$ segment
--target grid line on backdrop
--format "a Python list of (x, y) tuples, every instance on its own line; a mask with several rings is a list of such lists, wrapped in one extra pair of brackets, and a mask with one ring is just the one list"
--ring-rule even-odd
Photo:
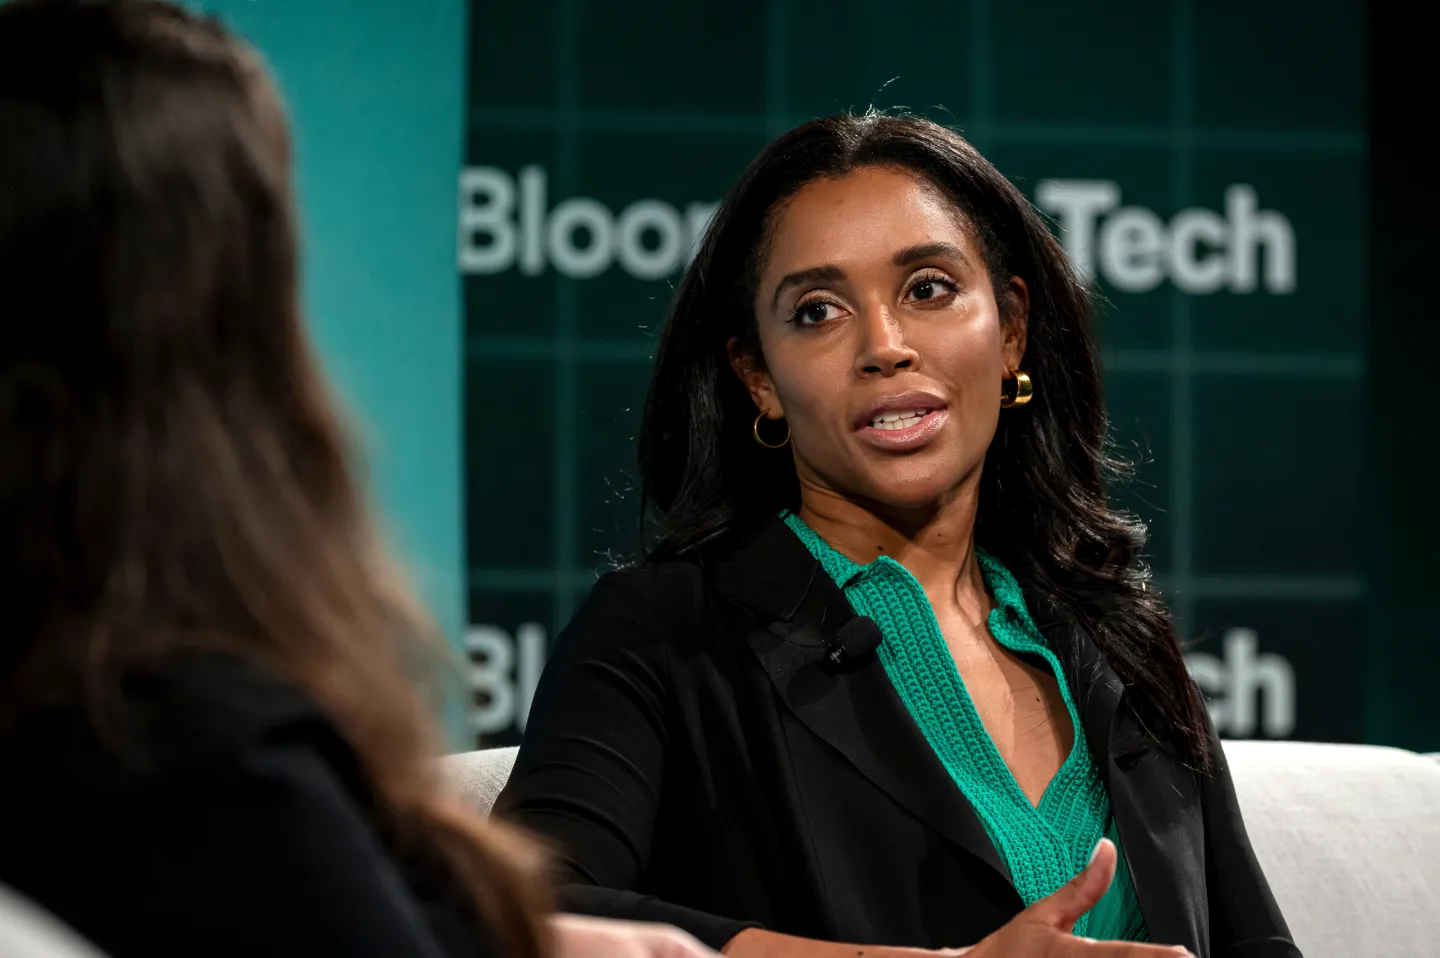
[[(1366, 149), (1363, 135), (1342, 131), (1298, 131), (1193, 127), (1185, 130), (1156, 126), (1041, 123), (1001, 123), (969, 117), (959, 128), (983, 152), (981, 143), (1001, 144), (1084, 145), (1203, 148), (1244, 152), (1362, 155)], [(572, 130), (624, 134), (662, 133), (679, 134), (693, 133), (764, 134), (776, 126), (776, 115), (743, 113), (682, 113), (615, 110), (585, 110), (569, 119)], [(483, 107), (470, 110), (470, 124), (485, 130), (516, 131), (553, 131), (567, 126), (559, 111), (540, 108), (511, 108)], [(780, 114), (780, 132), (813, 118), (810, 114)], [(925, 107), (944, 112), (943, 106)]]
[(784, 59), (789, 48), (790, 34), (789, 0), (768, 0), (767, 7), (766, 42), (766, 74), (765, 97), (766, 110), (764, 127), (767, 138), (775, 138), (794, 125), (788, 121), (788, 93), (785, 80)]
[[(1279, 377), (1292, 376), (1312, 378), (1357, 379), (1364, 376), (1365, 363), (1360, 355), (1302, 355), (1261, 352), (1196, 352), (1178, 359), (1174, 350), (1110, 349), (1101, 352), (1102, 365), (1107, 372), (1169, 372), (1180, 362), (1196, 373)], [(557, 356), (556, 342), (547, 339), (478, 337), (469, 339), (467, 349), (475, 359), (549, 360)], [(617, 339), (576, 339), (570, 348), (576, 359), (585, 360), (648, 363), (653, 357), (653, 346), (646, 341)]]
[(992, 81), (991, 52), (992, 40), (990, 0), (972, 0), (970, 32), (971, 41), (970, 48), (971, 75), (970, 128), (967, 133), (976, 149), (984, 154), (990, 149), (993, 125), (991, 85)]
[[(1194, 621), (1193, 563), (1194, 519), (1194, 385), (1190, 363), (1193, 344), (1191, 298), (1175, 288), (1169, 291), (1172, 331), (1170, 380), (1171, 490), (1171, 538), (1170, 587), (1166, 592), (1180, 634), (1188, 635)], [(1193, 175), (1189, 145), (1193, 75), (1189, 0), (1171, 0), (1171, 110), (1174, 141), (1171, 150), (1171, 201), (1175, 209), (1184, 209), (1191, 201)]]
[[(577, 592), (570, 584), (570, 572), (580, 563), (577, 542), (578, 509), (577, 458), (577, 402), (579, 391), (576, 348), (578, 323), (576, 279), (557, 276), (556, 286), (555, 465), (554, 571), (552, 576), (553, 614), (557, 625), (569, 620)], [(578, 0), (560, 0), (556, 65), (559, 102), (556, 177), (560, 190), (568, 195), (576, 190), (578, 175), (576, 132), (579, 44)]]

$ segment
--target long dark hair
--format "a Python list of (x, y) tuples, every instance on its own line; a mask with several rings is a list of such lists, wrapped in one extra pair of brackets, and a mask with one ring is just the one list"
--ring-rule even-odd
[(1170, 613), (1150, 585), (1150, 571), (1141, 557), (1148, 533), (1140, 519), (1110, 507), (1105, 483), (1125, 469), (1108, 449), (1090, 301), (1057, 240), (1022, 194), (959, 134), (924, 119), (873, 114), (819, 118), (780, 137), (755, 159), (721, 204), (676, 295), (659, 342), (640, 433), (640, 464), (645, 509), (652, 526), (646, 553), (654, 559), (685, 555), (732, 530), (798, 504), (798, 485), (792, 457), (770, 453), (751, 440), (755, 406), (730, 367), (725, 346), (733, 336), (762, 362), (753, 302), (775, 209), (807, 183), (872, 165), (913, 170), (943, 192), (963, 212), (975, 232), (997, 293), (1016, 275), (1027, 281), (1031, 299), (1024, 367), (1037, 385), (1029, 405), (1003, 414), (985, 460), (975, 533), (978, 544), (1004, 562), (1032, 594), (1091, 635), (1129, 689), (1131, 707), (1151, 736), (1196, 768), (1209, 767), (1208, 743), (1199, 696), (1188, 676)]
[(73, 702), (102, 715), (119, 702), (125, 674), (188, 649), (239, 655), (310, 695), (360, 755), (384, 835), (455, 877), (509, 955), (539, 955), (543, 901), (529, 842), (502, 827), (486, 827), (445, 792), (433, 760), (440, 750), (427, 703), (411, 680), (417, 668), (440, 664), (443, 646), (376, 536), (331, 397), (311, 353), (300, 317), (289, 134), (281, 102), (256, 55), (214, 22), (152, 0), (16, 0), (0, 7), (0, 316), (0, 605), (8, 621), (0, 637), (0, 721), (14, 722), (44, 703)]

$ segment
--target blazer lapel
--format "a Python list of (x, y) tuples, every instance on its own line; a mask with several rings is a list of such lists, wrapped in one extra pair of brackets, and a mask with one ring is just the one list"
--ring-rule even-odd
[(1042, 631), (1061, 660), (1078, 703), (1086, 740), (1105, 785), (1134, 887), (1152, 941), (1168, 945), (1184, 945), (1200, 956), (1208, 953), (1205, 916), (1208, 912), (1204, 874), (1203, 822), (1194, 775), (1155, 745), (1131, 710), (1122, 706), (1126, 688), (1086, 631), (1064, 621), (1049, 604), (1035, 602), (1027, 596)]
[(714, 565), (715, 584), (722, 592), (765, 614), (771, 623), (753, 631), (747, 640), (785, 705), (812, 732), (842, 754), (863, 775), (913, 815), (990, 866), (1009, 882), (1009, 873), (973, 807), (963, 795), (905, 708), (877, 657), (849, 671), (835, 672), (824, 665), (823, 656), (835, 631), (856, 616), (847, 599), (788, 528), (776, 519), (740, 548)]
[[(980, 821), (908, 713), (878, 659), (851, 671), (835, 673), (823, 666), (823, 654), (835, 632), (856, 615), (846, 599), (790, 530), (777, 519), (772, 519), (713, 553), (708, 565), (717, 590), (766, 616), (768, 624), (753, 631), (747, 640), (783, 702), (806, 727), (841, 753), (858, 771), (909, 812), (1010, 880), (1009, 873)], [(1203, 824), (1195, 775), (1157, 747), (1124, 703), (1126, 688), (1090, 636), (1039, 595), (1027, 589), (1027, 606), (1062, 664), (1077, 704), (1086, 740), (1106, 787), (1137, 897), (1152, 941), (1186, 946), (1199, 955), (1208, 954)]]
[(1083, 729), (1095, 766), (1104, 773), (1110, 759), (1114, 721), (1124, 694), (1124, 686), (1107, 660), (1084, 630), (1073, 625), (1052, 602), (1033, 590), (1025, 589), (1025, 600), (1033, 619), (1064, 668), (1066, 681), (1077, 704)]

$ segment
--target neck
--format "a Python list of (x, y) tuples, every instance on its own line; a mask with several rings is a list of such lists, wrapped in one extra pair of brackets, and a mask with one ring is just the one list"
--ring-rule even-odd
[(802, 480), (799, 517), (837, 551), (862, 566), (886, 554), (906, 568), (915, 577), (937, 609), (952, 605), (981, 618), (992, 605), (975, 554), (974, 529), (978, 505), (978, 483), (965, 483), (938, 502), (916, 509), (895, 509), (853, 499)]

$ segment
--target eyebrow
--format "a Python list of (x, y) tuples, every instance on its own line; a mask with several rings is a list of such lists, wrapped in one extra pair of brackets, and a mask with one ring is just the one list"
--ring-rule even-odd
[(787, 290), (810, 281), (821, 280), (831, 282), (844, 279), (845, 275), (844, 271), (835, 265), (825, 265), (801, 270), (787, 274), (781, 279), (777, 285), (772, 298), (772, 310), (777, 307), (780, 296)]
[(919, 260), (937, 257), (950, 257), (964, 262), (967, 258), (961, 248), (953, 244), (944, 242), (934, 242), (904, 248), (895, 253), (892, 259), (895, 266), (907, 266)]
[[(776, 308), (782, 294), (787, 290), (811, 281), (837, 281), (845, 278), (845, 273), (840, 267), (833, 265), (823, 265), (789, 273), (778, 282), (772, 297), (772, 310)], [(949, 257), (965, 262), (966, 257), (962, 249), (954, 244), (943, 242), (935, 242), (906, 247), (896, 252), (891, 261), (897, 266), (906, 266), (920, 260), (937, 257)]]

